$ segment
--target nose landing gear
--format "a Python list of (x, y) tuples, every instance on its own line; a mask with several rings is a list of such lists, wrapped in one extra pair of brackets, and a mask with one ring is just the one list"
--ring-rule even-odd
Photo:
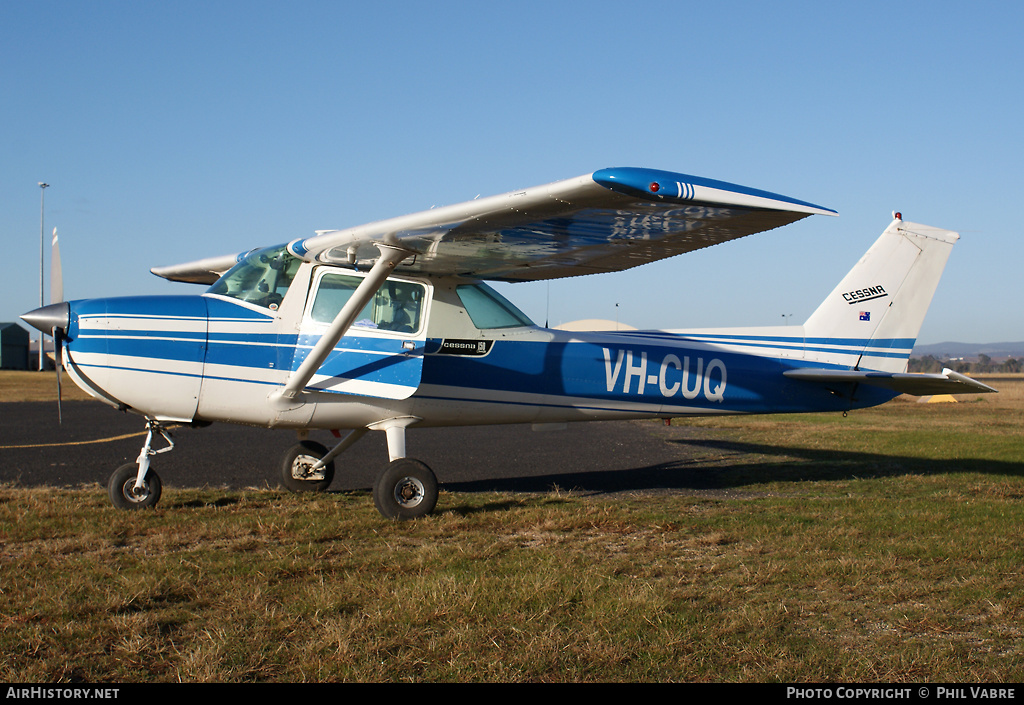
[[(150, 468), (150, 456), (174, 450), (174, 442), (168, 429), (155, 419), (147, 419), (147, 435), (145, 443), (136, 462), (123, 465), (112, 474), (108, 482), (108, 494), (114, 506), (120, 509), (130, 510), (154, 507), (160, 499), (162, 486), (159, 476)], [(151, 449), (155, 431), (168, 443), (167, 447), (156, 450)]]
[(120, 509), (129, 510), (155, 507), (160, 498), (162, 489), (162, 484), (158, 475), (150, 469), (140, 487), (137, 482), (138, 468), (137, 463), (128, 463), (118, 468), (111, 476), (108, 483), (108, 494), (114, 506)]

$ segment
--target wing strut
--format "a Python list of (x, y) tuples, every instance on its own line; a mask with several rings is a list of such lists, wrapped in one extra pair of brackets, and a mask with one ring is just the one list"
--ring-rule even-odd
[(359, 285), (304, 361), (291, 375), (282, 389), (272, 392), (269, 398), (271, 405), (280, 410), (296, 408), (302, 405), (301, 392), (351, 326), (358, 314), (384, 284), (387, 278), (399, 262), (414, 254), (406, 250), (387, 245), (376, 244), (381, 253), (367, 275)]

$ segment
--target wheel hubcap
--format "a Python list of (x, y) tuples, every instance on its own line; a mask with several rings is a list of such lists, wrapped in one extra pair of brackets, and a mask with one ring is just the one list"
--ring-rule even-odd
[(300, 455), (292, 462), (292, 477), (297, 480), (314, 481), (320, 481), (325, 479), (325, 467), (314, 471), (310, 469), (320, 459), (312, 456)]
[(411, 477), (404, 477), (395, 485), (394, 495), (395, 501), (404, 508), (409, 508), (417, 506), (423, 501), (425, 493), (424, 485), (418, 479)]
[(149, 498), (150, 494), (149, 488), (147, 484), (143, 484), (141, 488), (136, 489), (135, 484), (136, 480), (131, 477), (123, 486), (122, 492), (126, 499), (135, 503), (140, 503), (144, 502)]

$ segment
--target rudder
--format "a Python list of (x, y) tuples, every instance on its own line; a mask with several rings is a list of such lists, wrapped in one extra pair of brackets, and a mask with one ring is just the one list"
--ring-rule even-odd
[(925, 225), (903, 221), (898, 216), (804, 324), (806, 359), (850, 367), (893, 372), (904, 372), (911, 352), (953, 245), (960, 238), (957, 233)]

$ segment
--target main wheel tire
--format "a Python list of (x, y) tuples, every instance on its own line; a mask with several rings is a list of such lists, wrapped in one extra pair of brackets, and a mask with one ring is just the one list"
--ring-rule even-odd
[(438, 497), (438, 488), (435, 476), (429, 467), (420, 461), (409, 458), (402, 458), (391, 462), (382, 472), (375, 483), (373, 493), (375, 506), (386, 519), (407, 520), (427, 515), (434, 510)]
[(314, 472), (310, 472), (311, 467), (328, 453), (328, 449), (318, 442), (305, 440), (299, 443), (288, 450), (283, 457), (281, 468), (281, 481), (286, 488), (294, 492), (321, 492), (326, 490), (332, 482), (334, 477), (334, 465), (332, 460), (319, 470)]
[(152, 508), (158, 503), (162, 492), (162, 484), (160, 479), (150, 466), (146, 476), (143, 487), (138, 490), (134, 489), (139, 469), (137, 463), (128, 463), (118, 468), (111, 476), (108, 483), (108, 493), (111, 501), (115, 507), (125, 510)]

